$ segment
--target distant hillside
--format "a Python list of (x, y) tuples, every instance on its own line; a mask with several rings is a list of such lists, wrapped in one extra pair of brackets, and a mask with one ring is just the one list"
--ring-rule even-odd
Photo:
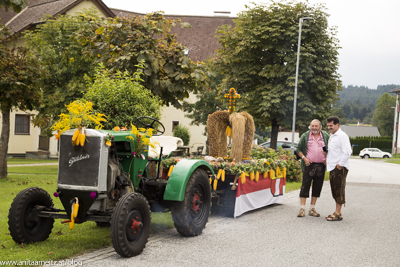
[(356, 86), (350, 85), (346, 87), (344, 86), (342, 91), (339, 92), (340, 99), (338, 102), (339, 105), (348, 102), (358, 102), (365, 105), (369, 105), (372, 104), (374, 108), (376, 105), (376, 101), (380, 96), (389, 91), (396, 88), (400, 88), (400, 85), (396, 85), (392, 84), (393, 85), (380, 85), (375, 89), (370, 89), (364, 86)]

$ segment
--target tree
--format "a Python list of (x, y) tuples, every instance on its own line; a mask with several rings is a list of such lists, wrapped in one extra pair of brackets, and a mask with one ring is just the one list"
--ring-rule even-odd
[(338, 72), (338, 42), (335, 28), (328, 29), (327, 14), (323, 5), (310, 6), (307, 2), (298, 3), (292, 2), (281, 3), (272, 1), (270, 5), (256, 5), (240, 13), (235, 21), (236, 25), (233, 29), (226, 25), (219, 28), (219, 41), (221, 48), (214, 59), (221, 72), (226, 76), (224, 88), (234, 87), (242, 96), (240, 104), (241, 108), (249, 112), (254, 118), (256, 125), (272, 127), (271, 138), (271, 147), (276, 147), (277, 136), (279, 126), (285, 126), (291, 128), (292, 121), (297, 51), (299, 17), (313, 17), (315, 20), (305, 22), (302, 29), (300, 62), (298, 86), (298, 98), (296, 120), (296, 125), (308, 125), (311, 120), (316, 118), (323, 120), (330, 115), (331, 106), (338, 98), (337, 90), (342, 90)]
[(372, 119), (372, 124), (373, 126), (377, 126), (382, 137), (383, 136), (392, 136), (393, 134), (393, 130), (394, 124), (393, 126), (394, 118), (394, 110), (391, 108), (396, 106), (396, 98), (388, 93), (386, 93), (379, 97), (377, 101), (377, 106)]
[(346, 116), (346, 118), (350, 118), (350, 117), (352, 111), (351, 104), (350, 102), (346, 102), (342, 105), (342, 109)]
[[(194, 63), (185, 53), (186, 47), (176, 41), (175, 36), (170, 33), (172, 27), (176, 25), (179, 21), (167, 19), (160, 13), (151, 13), (144, 16), (137, 16), (109, 18), (98, 22), (93, 23), (93, 30), (89, 30), (83, 29), (78, 36), (80, 43), (85, 50), (85, 54), (94, 57), (98, 57), (96, 63), (103, 62), (108, 69), (125, 71), (126, 69), (130, 74), (136, 71), (136, 66), (140, 61), (144, 60), (144, 86), (161, 99), (167, 105), (172, 104), (176, 107), (181, 107), (180, 100), (189, 97), (190, 92), (196, 92), (206, 86), (206, 76), (203, 63)], [(189, 26), (186, 24), (182, 23), (181, 26)]]
[(12, 109), (27, 110), (32, 110), (38, 107), (40, 99), (40, 87), (44, 73), (40, 65), (35, 59), (29, 56), (26, 48), (7, 47), (10, 37), (8, 29), (0, 25), (0, 106), (2, 121), (2, 128), (0, 140), (0, 177), (3, 178), (7, 176), (7, 156), (10, 131), (10, 114)]
[[(228, 110), (228, 100), (223, 97), (217, 87), (222, 81), (223, 75), (218, 74), (216, 75), (210, 75), (209, 88), (201, 91), (196, 94), (196, 102), (192, 103), (188, 101), (183, 101), (183, 111), (187, 113), (184, 115), (192, 120), (190, 125), (195, 125), (197, 126), (202, 125), (206, 126), (207, 124), (208, 115), (220, 110)], [(204, 134), (206, 134), (207, 130), (206, 130)]]
[(339, 119), (341, 125), (343, 125), (347, 124), (346, 115), (343, 110), (343, 109), (339, 107), (336, 107), (332, 108), (332, 116), (337, 116)]
[(103, 123), (104, 129), (110, 129), (116, 126), (121, 126), (130, 125), (130, 123), (136, 124), (136, 118), (142, 116), (149, 116), (158, 119), (161, 117), (160, 100), (149, 92), (141, 83), (141, 80), (143, 64), (138, 64), (138, 70), (133, 74), (133, 78), (126, 70), (124, 73), (118, 71), (112, 78), (110, 72), (105, 69), (104, 65), (101, 64), (95, 71), (94, 81), (92, 83), (87, 77), (88, 89), (83, 98), (94, 103), (94, 111), (103, 114), (107, 115), (107, 122)]
[(8, 8), (11, 7), (13, 8), (14, 12), (18, 13), (23, 9), (26, 7), (27, 1), (25, 0), (0, 0), (0, 10), (4, 5), (6, 12), (8, 12)]
[(95, 65), (93, 63), (95, 59), (82, 54), (82, 46), (73, 38), (76, 32), (81, 29), (92, 29), (91, 23), (100, 20), (95, 10), (86, 10), (75, 16), (63, 15), (53, 19), (48, 17), (43, 20), (47, 23), (38, 25), (36, 31), (27, 31), (24, 36), (28, 47), (40, 62), (41, 66), (47, 70), (50, 74), (44, 81), (42, 100), (38, 115), (35, 119), (35, 125), (39, 126), (46, 130), (48, 135), (51, 135), (50, 122), (60, 114), (66, 112), (66, 105), (82, 97), (86, 90), (84, 78), (85, 74), (93, 77)]

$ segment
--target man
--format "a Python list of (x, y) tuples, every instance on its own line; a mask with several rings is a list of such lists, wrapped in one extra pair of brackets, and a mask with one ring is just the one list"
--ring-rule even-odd
[(310, 130), (301, 135), (296, 151), (301, 160), (301, 167), (303, 174), (303, 179), (300, 194), (301, 207), (297, 217), (305, 217), (305, 208), (306, 200), (309, 196), (310, 187), (312, 182), (312, 194), (309, 212), (309, 216), (319, 217), (321, 215), (315, 210), (315, 206), (317, 199), (320, 195), (323, 185), (326, 166), (326, 157), (324, 153), (323, 148), (327, 146), (329, 138), (329, 134), (321, 130), (322, 126), (320, 120), (314, 119), (310, 124)]
[(347, 134), (342, 131), (339, 127), (339, 120), (336, 116), (332, 116), (327, 119), (327, 126), (329, 131), (331, 135), (328, 142), (329, 150), (327, 154), (327, 169), (330, 173), (329, 178), (331, 187), (332, 195), (336, 203), (336, 207), (335, 212), (331, 215), (329, 215), (325, 218), (329, 221), (341, 221), (343, 218), (341, 214), (341, 209), (343, 204), (345, 204), (345, 191), (346, 179), (349, 167), (349, 160), (351, 153), (351, 146), (349, 138)]

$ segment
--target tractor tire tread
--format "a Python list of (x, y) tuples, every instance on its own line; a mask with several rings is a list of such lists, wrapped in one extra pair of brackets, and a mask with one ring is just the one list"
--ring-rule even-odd
[(9, 228), (10, 234), (12, 238), (15, 242), (19, 244), (24, 243), (31, 243), (38, 242), (46, 240), (49, 236), (51, 232), (53, 227), (54, 219), (50, 218), (41, 218), (44, 224), (44, 229), (34, 238), (30, 237), (24, 230), (24, 221), (23, 217), (25, 214), (24, 205), (25, 207), (30, 198), (34, 198), (36, 199), (40, 197), (44, 198), (42, 204), (49, 208), (54, 206), (51, 198), (49, 194), (44, 190), (40, 188), (36, 187), (30, 187), (32, 188), (27, 188), (18, 193), (14, 199), (9, 210), (8, 219)]
[(149, 205), (146, 198), (142, 194), (136, 193), (128, 193), (122, 197), (117, 203), (115, 207), (112, 215), (111, 224), (111, 235), (112, 243), (114, 248), (118, 254), (124, 257), (130, 257), (138, 255), (142, 252), (146, 245), (148, 240), (149, 232), (149, 228), (145, 238), (145, 242), (138, 247), (137, 249), (133, 250), (129, 249), (126, 240), (125, 227), (125, 223), (124, 216), (120, 216), (123, 214), (128, 214), (130, 210), (130, 206), (132, 202), (139, 199), (145, 201), (149, 214), (151, 213)]

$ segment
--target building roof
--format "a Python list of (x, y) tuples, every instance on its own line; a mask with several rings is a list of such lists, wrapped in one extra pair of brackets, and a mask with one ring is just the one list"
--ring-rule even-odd
[[(193, 28), (182, 28), (177, 26), (172, 29), (172, 33), (177, 34), (177, 41), (187, 46), (189, 50), (189, 57), (194, 61), (203, 61), (211, 57), (220, 46), (217, 41), (216, 34), (217, 28), (225, 24), (235, 26), (234, 20), (237, 17), (219, 16), (198, 16), (176, 15), (163, 15), (167, 18), (174, 19), (179, 19), (183, 22), (189, 23)], [(85, 0), (27, 0), (27, 7), (19, 13), (15, 13), (11, 8), (6, 12), (4, 6), (0, 10), (1, 23), (12, 29), (12, 33), (19, 33), (43, 22), (41, 20), (45, 14), (53, 16), (63, 14)], [(111, 17), (117, 16), (121, 17), (133, 15), (136, 16), (144, 16), (145, 14), (116, 9), (110, 9), (100, 0), (91, 0), (98, 8)]]
[(390, 91), (389, 92), (389, 93), (393, 93), (400, 94), (400, 88), (396, 88)]
[[(0, 10), (0, 18), (2, 18), (1, 23), (6, 25), (9, 29), (10, 27), (12, 33), (19, 33), (25, 30), (42, 22), (41, 20), (45, 14), (51, 15), (53, 17), (57, 15), (64, 14), (71, 9), (85, 0), (27, 0), (27, 7), (19, 13), (15, 13), (14, 11), (10, 9), (6, 12), (4, 6)], [(115, 16), (113, 12), (100, 0), (91, 0), (95, 5), (107, 15), (113, 17)]]
[[(194, 61), (203, 61), (211, 57), (220, 46), (217, 41), (216, 34), (217, 28), (223, 25), (231, 25), (231, 28), (235, 26), (234, 20), (238, 17), (218, 16), (198, 16), (176, 15), (163, 15), (167, 18), (172, 19), (179, 19), (183, 22), (189, 23), (193, 28), (182, 28), (178, 26), (172, 28), (172, 33), (177, 34), (177, 41), (189, 48), (189, 57)], [(143, 16), (146, 14), (133, 12), (116, 9), (111, 9), (115, 15), (121, 17), (133, 15), (134, 16)]]
[(380, 134), (378, 128), (374, 126), (355, 126), (345, 125), (341, 125), (340, 128), (343, 131), (350, 137), (352, 138), (356, 137), (371, 136), (380, 136)]

